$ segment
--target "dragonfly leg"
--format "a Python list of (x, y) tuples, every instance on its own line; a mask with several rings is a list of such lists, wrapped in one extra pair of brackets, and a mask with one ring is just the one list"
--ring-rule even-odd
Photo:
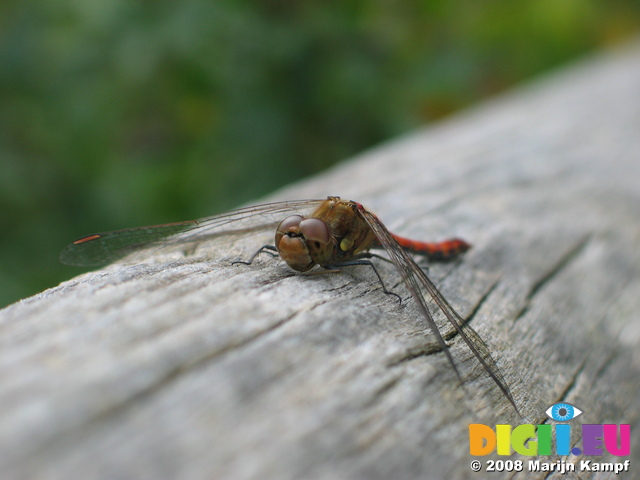
[(242, 260), (238, 260), (231, 262), (232, 265), (239, 264), (251, 265), (257, 256), (261, 254), (261, 253), (265, 253), (273, 257), (278, 256), (276, 246), (266, 244), (261, 247), (250, 257), (248, 261)]
[[(394, 263), (388, 258), (373, 252), (364, 252), (355, 256), (355, 258), (376, 258), (392, 264)], [(422, 271), (426, 274), (429, 274), (429, 266), (427, 265), (420, 265), (420, 262), (418, 262), (418, 265)]]
[(323, 268), (332, 269), (338, 269), (349, 266), (357, 266), (361, 265), (370, 266), (373, 270), (379, 281), (385, 294), (395, 296), (398, 300), (401, 305), (402, 299), (400, 295), (394, 292), (387, 289), (383, 281), (381, 276), (377, 270), (375, 266), (371, 261), (362, 259), (353, 260), (344, 262), (336, 264), (331, 264), (323, 265)]

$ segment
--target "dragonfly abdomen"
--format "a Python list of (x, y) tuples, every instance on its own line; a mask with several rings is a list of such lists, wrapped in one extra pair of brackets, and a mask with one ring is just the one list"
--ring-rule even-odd
[(450, 260), (460, 255), (470, 249), (472, 245), (461, 239), (457, 238), (449, 239), (439, 242), (425, 242), (409, 239), (392, 234), (393, 237), (405, 250), (426, 256), (431, 260)]

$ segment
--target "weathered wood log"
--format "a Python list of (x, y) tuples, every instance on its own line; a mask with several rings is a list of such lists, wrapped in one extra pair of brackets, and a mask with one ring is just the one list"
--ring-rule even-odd
[[(632, 469), (639, 459), (640, 370), (640, 43), (595, 57), (417, 133), (379, 147), (310, 180), (279, 191), (267, 200), (314, 198), (337, 195), (364, 203), (394, 232), (426, 241), (460, 235), (474, 246), (459, 262), (429, 266), (429, 276), (489, 345), (526, 418), (519, 417), (473, 359), (457, 335), (450, 339), (452, 355), (465, 375), (463, 386), (406, 296), (402, 306), (385, 294), (368, 268), (353, 267), (340, 274), (295, 275), (278, 259), (261, 258), (250, 266), (231, 265), (231, 261), (266, 241), (252, 236), (239, 245), (217, 244), (191, 252), (154, 252), (140, 263), (123, 262), (83, 275), (0, 311), (0, 469), (3, 479), (170, 479), (486, 478), (470, 470), (468, 424), (549, 423), (543, 410), (561, 399), (580, 407), (584, 415), (573, 423), (632, 423)], [(390, 265), (380, 261), (381, 275), (397, 289), (399, 280)], [(581, 447), (579, 429), (574, 428), (573, 443)], [(490, 478), (512, 478), (511, 471)], [(561, 457), (576, 463), (582, 456)], [(625, 460), (605, 455), (601, 461)], [(542, 472), (526, 478), (547, 478)], [(555, 456), (535, 458), (555, 462)]]

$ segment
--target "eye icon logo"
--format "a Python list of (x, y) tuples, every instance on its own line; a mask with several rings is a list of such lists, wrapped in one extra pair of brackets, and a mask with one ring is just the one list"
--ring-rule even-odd
[[(514, 427), (508, 424), (501, 424), (493, 427), (483, 424), (469, 424), (469, 453), (473, 456), (486, 456), (495, 452), (500, 456), (510, 456), (515, 452), (524, 456), (548, 456), (555, 455), (562, 457), (571, 455), (575, 456), (600, 457), (606, 453), (619, 457), (629, 456), (631, 451), (630, 444), (630, 424), (586, 424), (579, 422), (573, 425), (569, 422), (583, 414), (582, 410), (567, 402), (558, 402), (548, 407), (545, 413), (552, 421), (537, 425), (529, 424), (521, 424)], [(550, 463), (551, 467), (547, 471), (555, 471), (563, 475), (572, 468), (566, 470), (559, 465), (570, 466), (563, 459)], [(621, 468), (628, 468), (630, 459), (622, 463), (603, 463), (598, 465), (616, 465)], [(581, 469), (587, 468), (591, 465), (591, 460), (581, 460)], [(575, 439), (581, 432), (581, 443)], [(530, 468), (537, 461), (529, 461)]]
[(566, 402), (560, 402), (550, 406), (545, 412), (547, 416), (551, 419), (555, 421), (562, 422), (567, 422), (572, 420), (580, 416), (583, 412), (577, 407)]

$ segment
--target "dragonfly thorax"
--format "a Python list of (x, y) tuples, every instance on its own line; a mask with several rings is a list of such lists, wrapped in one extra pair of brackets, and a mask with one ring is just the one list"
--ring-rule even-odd
[(300, 215), (291, 215), (281, 222), (277, 229), (275, 237), (275, 245), (280, 256), (292, 269), (303, 272), (309, 270), (316, 264), (323, 265), (328, 262), (333, 252), (333, 243), (329, 229), (325, 222), (316, 218), (305, 218)]

